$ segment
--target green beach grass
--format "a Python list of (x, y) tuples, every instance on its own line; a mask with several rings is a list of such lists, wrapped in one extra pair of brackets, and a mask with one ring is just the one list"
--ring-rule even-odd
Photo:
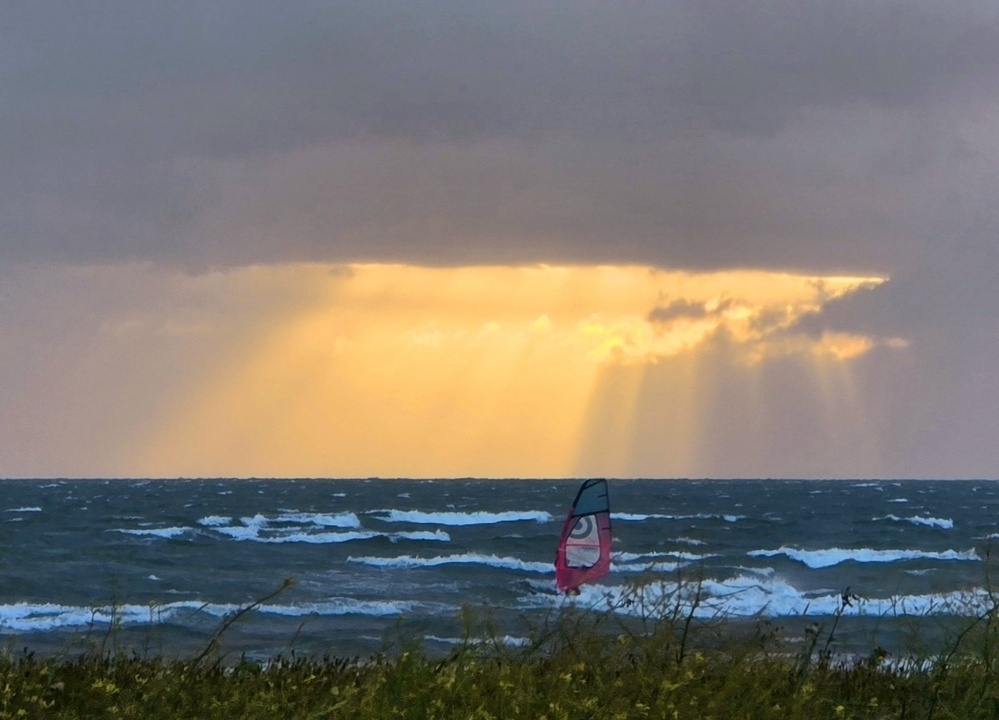
[(792, 639), (769, 622), (694, 621), (690, 604), (668, 597), (637, 617), (625, 618), (606, 610), (565, 607), (531, 629), (527, 644), (507, 646), (484, 611), (465, 609), (466, 638), (444, 657), (426, 653), (416, 641), (400, 642), (373, 657), (351, 659), (279, 657), (263, 662), (221, 656), (218, 638), (252, 606), (226, 619), (200, 655), (185, 659), (153, 658), (102, 643), (73, 657), (39, 658), (27, 651), (0, 656), (0, 720), (19, 718), (225, 718), (346, 718), (362, 720), (397, 718), (528, 718), (532, 720), (647, 718), (691, 719), (950, 718), (999, 718), (999, 625), (995, 606), (961, 622), (933, 656), (890, 657), (877, 645), (866, 655), (838, 655), (836, 632), (850, 596), (845, 592), (841, 612)]

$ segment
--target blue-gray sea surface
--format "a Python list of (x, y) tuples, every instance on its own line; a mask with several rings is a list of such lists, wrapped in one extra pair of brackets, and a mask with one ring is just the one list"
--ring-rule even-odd
[[(199, 652), (227, 617), (293, 579), (295, 584), (240, 618), (222, 637), (223, 652), (260, 658), (289, 653), (363, 657), (407, 638), (443, 653), (463, 634), (460, 609), (468, 605), (494, 617), (501, 637), (517, 644), (564, 602), (626, 616), (674, 591), (678, 580), (699, 588), (698, 617), (764, 620), (796, 630), (806, 622), (830, 622), (847, 587), (854, 598), (844, 612), (855, 643), (889, 644), (920, 617), (955, 623), (988, 607), (987, 554), (999, 531), (999, 483), (988, 481), (768, 481), (610, 480), (615, 559), (609, 576), (570, 601), (555, 593), (552, 560), (559, 529), (579, 482), (567, 480), (178, 480), (8, 480), (0, 482), (0, 637), (8, 648), (71, 653), (101, 644), (172, 657)], [(638, 580), (650, 581), (638, 603), (621, 601)]]

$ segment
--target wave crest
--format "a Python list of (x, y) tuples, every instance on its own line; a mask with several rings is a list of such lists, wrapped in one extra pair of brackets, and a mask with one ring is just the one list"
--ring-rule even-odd
[(486, 525), (507, 522), (532, 521), (540, 523), (553, 521), (553, 517), (550, 513), (543, 511), (522, 511), (488, 512), (483, 511), (465, 512), (446, 511), (436, 512), (413, 511), (388, 509), (370, 511), (369, 513), (379, 521), (393, 523), (432, 524), (449, 526)]
[(813, 569), (829, 567), (850, 561), (872, 563), (885, 563), (925, 559), (955, 561), (981, 561), (980, 557), (974, 549), (963, 551), (950, 550), (940, 551), (925, 551), (901, 549), (877, 550), (868, 548), (852, 549), (832, 548), (817, 550), (806, 550), (783, 546), (774, 550), (757, 550), (746, 553), (751, 557), (771, 557), (781, 555), (802, 563)]
[(953, 529), (954, 525), (954, 521), (947, 518), (938, 518), (927, 516), (922, 516), (900, 517), (893, 514), (873, 518), (874, 521), (889, 520), (896, 522), (908, 522), (917, 525), (932, 527), (937, 527), (943, 529)]
[(474, 553), (463, 553), (451, 555), (426, 558), (406, 555), (393, 557), (349, 557), (348, 562), (360, 563), (377, 567), (411, 568), (430, 567), (453, 564), (474, 564), (485, 565), (496, 568), (548, 574), (554, 572), (553, 564), (549, 562), (524, 561), (518, 558)]

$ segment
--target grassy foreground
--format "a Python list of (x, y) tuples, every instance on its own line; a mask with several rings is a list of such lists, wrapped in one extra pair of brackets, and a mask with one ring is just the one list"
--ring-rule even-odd
[(999, 658), (992, 612), (970, 620), (945, 653), (936, 655), (931, 663), (887, 664), (880, 648), (866, 658), (836, 661), (831, 651), (838, 616), (789, 644), (764, 623), (753, 627), (693, 622), (677, 612), (651, 620), (623, 622), (610, 613), (563, 611), (533, 633), (531, 645), (509, 648), (500, 641), (462, 643), (447, 657), (431, 657), (415, 646), (364, 660), (276, 658), (268, 662), (228, 662), (211, 652), (187, 660), (149, 659), (134, 653), (89, 652), (75, 658), (39, 659), (30, 654), (0, 656), (0, 718), (142, 718), (151, 720), (185, 718), (339, 718), (385, 720), (392, 718), (527, 718), (531, 720), (579, 718), (761, 719), (882, 718), (999, 718)]

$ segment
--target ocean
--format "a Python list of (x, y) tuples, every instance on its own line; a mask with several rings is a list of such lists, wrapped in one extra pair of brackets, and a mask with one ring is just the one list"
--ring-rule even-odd
[[(264, 599), (225, 629), (220, 648), (230, 657), (266, 658), (281, 655), (361, 657), (416, 642), (428, 652), (446, 652), (467, 633), (462, 610), (490, 621), (502, 642), (518, 645), (564, 604), (626, 617), (668, 596), (701, 620), (765, 621), (795, 636), (809, 623), (827, 623), (842, 607), (841, 649), (861, 651), (879, 645), (903, 651), (906, 642), (939, 640), (991, 604), (988, 576), (990, 546), (999, 535), (999, 482), (973, 481), (609, 480), (614, 546), (612, 573), (571, 600), (555, 593), (552, 561), (558, 532), (579, 480), (164, 480), (0, 480), (0, 640), (9, 651), (67, 655), (100, 648), (176, 658), (198, 653), (231, 614)], [(288, 579), (292, 584), (266, 600)]]

